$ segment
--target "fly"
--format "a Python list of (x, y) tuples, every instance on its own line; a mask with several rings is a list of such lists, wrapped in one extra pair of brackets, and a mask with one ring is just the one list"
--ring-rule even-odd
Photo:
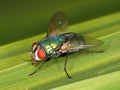
[(68, 55), (73, 53), (78, 52), (82, 50), (98, 46), (102, 44), (102, 41), (94, 39), (95, 38), (86, 37), (80, 34), (72, 32), (64, 33), (64, 32), (68, 25), (68, 21), (67, 21), (63, 12), (58, 12), (54, 14), (50, 21), (50, 22), (47, 33), (46, 37), (42, 39), (38, 42), (33, 43), (32, 46), (32, 58), (33, 60), (32, 65), (34, 65), (40, 61), (41, 61), (41, 63), (39, 67), (34, 72), (30, 74), (30, 76), (37, 72), (43, 65), (47, 61), (48, 61), (52, 58), (57, 58), (63, 56), (65, 56), (66, 57), (64, 65), (64, 70), (66, 74), (69, 77), (67, 78), (71, 78), (71, 77), (68, 73), (66, 67), (68, 59)]

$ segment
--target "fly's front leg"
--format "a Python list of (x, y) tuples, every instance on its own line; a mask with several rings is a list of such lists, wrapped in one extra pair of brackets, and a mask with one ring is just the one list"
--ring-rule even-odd
[(37, 69), (33, 72), (30, 74), (28, 75), (30, 76), (34, 74), (38, 71), (39, 71), (41, 67), (42, 67), (45, 62), (46, 61), (42, 61), (42, 62), (38, 68), (39, 69)]
[(49, 58), (45, 60), (41, 62), (41, 63), (38, 68), (39, 69), (37, 69), (33, 72), (30, 74), (28, 75), (30, 76), (34, 74), (39, 71), (45, 62), (50, 60), (50, 58)]
[(64, 70), (69, 79), (71, 79), (71, 76), (68, 74), (66, 66), (67, 66), (68, 56), (66, 53), (66, 59), (64, 65)]

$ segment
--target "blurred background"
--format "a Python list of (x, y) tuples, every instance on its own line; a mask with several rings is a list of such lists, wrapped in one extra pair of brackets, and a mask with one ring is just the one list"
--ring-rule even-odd
[(120, 0), (48, 0), (50, 1), (46, 0), (0, 0), (0, 46), (23, 39), (28, 38), (32, 36), (38, 35), (47, 31), (48, 26), (49, 22), (50, 19), (53, 14), (58, 11), (62, 11), (65, 13), (70, 25), (82, 22), (99, 17), (104, 16), (108, 14), (115, 13), (120, 11)]

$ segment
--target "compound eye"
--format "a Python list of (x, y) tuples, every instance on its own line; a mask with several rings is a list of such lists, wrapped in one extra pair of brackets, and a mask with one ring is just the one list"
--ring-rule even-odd
[(43, 48), (39, 48), (37, 54), (37, 55), (40, 60), (44, 60), (46, 58), (46, 54)]
[(38, 42), (34, 42), (32, 45), (32, 50), (34, 51), (37, 46)]

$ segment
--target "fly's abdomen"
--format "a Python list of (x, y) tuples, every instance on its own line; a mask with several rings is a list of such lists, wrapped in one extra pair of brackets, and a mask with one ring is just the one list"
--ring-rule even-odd
[(58, 50), (56, 49), (59, 49), (61, 45), (64, 41), (64, 37), (61, 35), (57, 36), (55, 36), (49, 37), (45, 39), (43, 39), (40, 43), (40, 45), (44, 48), (47, 55), (53, 57), (57, 57), (58, 55), (56, 51)]

